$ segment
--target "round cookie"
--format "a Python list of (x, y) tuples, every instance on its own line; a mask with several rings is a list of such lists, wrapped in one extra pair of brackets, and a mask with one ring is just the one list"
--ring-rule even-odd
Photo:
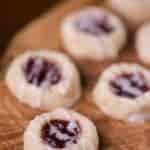
[(110, 8), (111, 8), (117, 13), (123, 17), (124, 17), (124, 18), (129, 26), (130, 29), (135, 29), (141, 25), (146, 22), (150, 19), (150, 1), (148, 0), (107, 0), (107, 3)]
[(143, 122), (149, 120), (150, 120), (150, 74), (149, 70), (146, 69), (139, 65), (135, 64), (130, 64), (120, 63), (122, 64), (117, 64), (113, 65), (104, 71), (98, 82), (95, 87), (94, 92), (93, 90), (93, 95), (95, 102), (100, 109), (105, 113), (115, 118), (127, 121), (134, 122)]
[(98, 136), (97, 131), (95, 126), (92, 122), (82, 115), (76, 112), (70, 110), (64, 109), (57, 109), (52, 112), (46, 113), (39, 116), (32, 120), (25, 131), (24, 136), (24, 150), (34, 150), (32, 149), (39, 150), (90, 150), (98, 150)]
[(59, 52), (50, 51), (46, 50), (41, 50), (37, 51), (28, 51), (21, 55), (16, 58), (12, 63), (8, 69), (6, 76), (6, 83), (11, 92), (18, 98), (18, 100), (33, 107), (37, 107), (48, 110), (53, 109), (57, 107), (68, 107), (73, 105), (79, 98), (81, 94), (80, 80), (78, 71), (77, 71), (76, 67), (73, 63), (68, 57), (63, 54)]
[(143, 25), (139, 30), (136, 35), (136, 46), (137, 52), (139, 57), (142, 61), (143, 62), (147, 64), (150, 64), (150, 44), (149, 40), (150, 36), (150, 23), (146, 23), (148, 24)]
[(103, 8), (100, 8), (92, 6), (94, 7), (89, 7), (73, 13), (65, 18), (62, 23), (61, 30), (62, 42), (63, 40), (64, 47), (71, 55), (79, 59), (93, 60), (97, 60), (112, 59), (117, 57), (119, 52), (124, 45), (126, 41), (126, 31), (124, 25), (119, 18)]

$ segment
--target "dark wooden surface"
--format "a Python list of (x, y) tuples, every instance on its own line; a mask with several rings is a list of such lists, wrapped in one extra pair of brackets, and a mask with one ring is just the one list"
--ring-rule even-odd
[[(6, 48), (7, 44), (11, 38), (15, 33), (17, 31), (34, 18), (38, 16), (45, 11), (50, 7), (59, 2), (63, 0), (1, 0), (0, 5), (0, 17), (1, 21), (0, 22), (0, 47), (1, 51), (5, 46)], [(66, 1), (67, 3), (67, 0)]]

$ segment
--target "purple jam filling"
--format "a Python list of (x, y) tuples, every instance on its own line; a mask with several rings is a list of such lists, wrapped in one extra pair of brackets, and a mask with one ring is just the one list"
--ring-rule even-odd
[(94, 35), (108, 34), (112, 32), (113, 32), (114, 28), (112, 26), (109, 22), (109, 18), (108, 17), (103, 15), (104, 16), (100, 15), (98, 18), (98, 16), (90, 15), (89, 16), (85, 16), (80, 18), (76, 21), (76, 25), (78, 29), (82, 32), (88, 33)]
[(132, 99), (137, 98), (137, 97), (142, 95), (146, 92), (150, 90), (150, 88), (143, 74), (139, 72), (135, 72), (137, 73), (124, 73), (116, 77), (114, 80), (110, 81), (110, 86), (111, 86), (114, 93), (119, 96), (124, 97), (130, 98)]
[(28, 83), (33, 84), (37, 86), (45, 85), (48, 86), (57, 84), (61, 79), (61, 73), (59, 69), (56, 64), (45, 59), (39, 57), (35, 57), (35, 58), (30, 57), (25, 64), (23, 68), (24, 69), (25, 77)]
[(65, 120), (51, 120), (42, 127), (42, 133), (41, 137), (44, 143), (49, 145), (50, 146), (54, 148), (61, 149), (65, 148), (67, 145), (68, 144), (76, 144), (78, 140), (79, 136), (81, 132), (81, 129), (78, 122), (77, 121), (73, 122), (72, 122)]

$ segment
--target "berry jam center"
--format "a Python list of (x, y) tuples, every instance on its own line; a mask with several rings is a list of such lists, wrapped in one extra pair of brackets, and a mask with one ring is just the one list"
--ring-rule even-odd
[(54, 148), (62, 149), (64, 148), (69, 144), (76, 144), (79, 137), (79, 135), (81, 131), (79, 124), (77, 121), (71, 122), (72, 121), (60, 120), (51, 120), (51, 121), (45, 124), (42, 129), (42, 138), (43, 142)]
[(61, 79), (61, 74), (59, 69), (56, 65), (56, 64), (45, 59), (40, 57), (38, 57), (32, 58), (32, 57), (28, 59), (23, 68), (24, 68), (25, 77), (28, 83), (33, 84), (37, 86), (39, 86), (43, 85), (47, 87), (48, 86), (57, 84)]
[(137, 97), (142, 95), (146, 92), (150, 90), (149, 85), (148, 85), (146, 80), (143, 74), (139, 72), (135, 73), (125, 73), (118, 76), (114, 79), (115, 80), (110, 81), (110, 84), (114, 93), (119, 96), (121, 96), (134, 99), (134, 98), (138, 98)]
[(78, 29), (83, 32), (88, 33), (95, 35), (108, 34), (112, 32), (113, 32), (113, 28), (112, 25), (110, 25), (108, 18), (109, 17), (102, 15), (104, 16), (100, 15), (99, 17), (94, 15), (87, 15), (89, 16), (84, 16), (79, 18), (76, 23)]

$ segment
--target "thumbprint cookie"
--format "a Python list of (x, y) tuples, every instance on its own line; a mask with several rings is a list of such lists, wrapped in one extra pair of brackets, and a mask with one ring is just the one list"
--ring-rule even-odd
[(14, 59), (14, 60), (9, 67), (6, 76), (6, 83), (11, 92), (18, 98), (18, 100), (33, 107), (37, 107), (42, 108), (47, 110), (56, 108), (57, 107), (67, 107), (71, 106), (79, 99), (81, 92), (80, 81), (79, 74), (74, 64), (69, 57), (59, 52), (44, 50), (37, 51), (28, 51)]
[(75, 12), (70, 15), (66, 17), (62, 23), (61, 30), (62, 42), (63, 40), (64, 47), (71, 55), (79, 59), (96, 60), (112, 59), (117, 57), (119, 52), (125, 43), (126, 41), (126, 30), (124, 25), (120, 19), (116, 16), (107, 10), (103, 8), (93, 7), (89, 7), (87, 8), (83, 8), (82, 10)]
[(148, 0), (108, 0), (107, 3), (107, 5), (111, 8), (118, 14), (124, 18), (128, 25), (130, 29), (136, 29), (144, 23), (148, 21), (149, 21), (150, 17), (150, 1)]
[(102, 75), (99, 79), (97, 84), (96, 85), (93, 93), (95, 102), (100, 109), (105, 113), (115, 118), (120, 119), (127, 121), (140, 122), (146, 121), (150, 119), (150, 71), (147, 69), (137, 64), (127, 64), (123, 63), (121, 64), (117, 64), (113, 65), (104, 71)]
[(24, 134), (24, 150), (34, 150), (32, 149), (39, 150), (98, 150), (98, 136), (96, 128), (94, 124), (88, 119), (84, 116), (78, 113), (71, 110), (69, 110), (60, 108), (50, 112), (46, 113), (39, 116), (38, 116), (30, 122)]

